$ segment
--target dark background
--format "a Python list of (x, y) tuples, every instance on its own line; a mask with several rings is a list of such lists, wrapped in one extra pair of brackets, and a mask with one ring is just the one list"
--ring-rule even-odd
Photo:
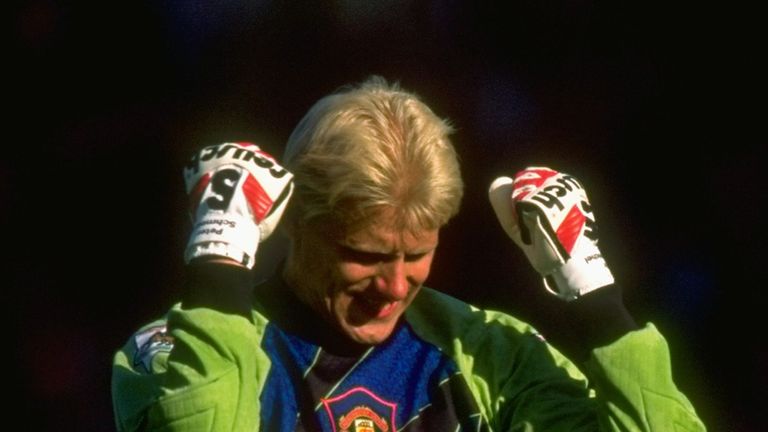
[(467, 191), (462, 211), (444, 230), (429, 285), (480, 305), (511, 311), (547, 331), (555, 321), (535, 274), (498, 226), (485, 196), (492, 179), (531, 164), (551, 166), (579, 177), (588, 189), (601, 229), (601, 247), (638, 321), (653, 321), (669, 339), (676, 380), (712, 431), (765, 430), (766, 422), (760, 412), (766, 399), (768, 352), (763, 331), (765, 275), (758, 207), (765, 198), (763, 172), (765, 152), (750, 101), (761, 107), (752, 78), (762, 51), (751, 49), (757, 27), (749, 24), (749, 12), (674, 2), (406, 1), (357, 2), (221, 1), (36, 1), (12, 2), (11, 43), (5, 69), (7, 135), (0, 166), (1, 220), (5, 239), (4, 305), (11, 322), (5, 333), (13, 403), (8, 411), (30, 430), (113, 430), (109, 388), (111, 356), (138, 326), (163, 313), (179, 294), (180, 256), (188, 231), (180, 167), (193, 148), (224, 141), (251, 140), (278, 156), (292, 128), (314, 101), (343, 84), (378, 73), (414, 92), (458, 128), (454, 140), (463, 163)]

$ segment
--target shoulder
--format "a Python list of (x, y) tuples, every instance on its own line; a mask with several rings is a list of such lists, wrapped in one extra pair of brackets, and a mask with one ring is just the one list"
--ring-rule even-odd
[[(428, 288), (423, 288), (406, 314), (406, 318), (416, 334), (426, 341), (435, 345), (455, 362), (474, 395), (483, 395), (478, 401), (482, 403), (504, 399), (511, 400), (536, 383), (547, 383), (551, 386), (561, 386), (584, 395), (587, 380), (576, 366), (546, 341), (533, 326), (511, 315), (497, 311), (481, 309), (447, 295)], [(486, 405), (483, 411), (490, 416), (498, 407)], [(526, 371), (521, 376), (520, 370)]]
[(168, 330), (167, 321), (167, 315), (163, 317), (150, 322), (142, 326), (130, 336), (120, 350), (116, 354), (115, 362), (121, 366), (126, 367), (139, 373), (154, 373), (159, 372), (158, 366), (164, 364), (156, 360), (166, 357), (172, 349), (175, 341)]
[(497, 311), (478, 308), (454, 297), (429, 288), (424, 287), (406, 313), (406, 319), (420, 336), (445, 350), (452, 350), (458, 341), (466, 348), (473, 346), (477, 348), (484, 345), (492, 344), (499, 348), (503, 346), (513, 350), (521, 344), (534, 343), (540, 343), (543, 339), (531, 325), (511, 315)]

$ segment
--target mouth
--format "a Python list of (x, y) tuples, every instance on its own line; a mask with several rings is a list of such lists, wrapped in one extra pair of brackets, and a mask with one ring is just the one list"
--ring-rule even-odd
[(369, 319), (385, 319), (393, 315), (397, 309), (399, 302), (395, 301), (382, 301), (381, 299), (377, 299), (364, 296), (359, 296), (355, 298), (356, 308), (361, 315)]

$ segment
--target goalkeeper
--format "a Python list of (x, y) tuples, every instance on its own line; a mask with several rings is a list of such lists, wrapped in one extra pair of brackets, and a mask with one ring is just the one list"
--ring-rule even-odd
[[(701, 431), (705, 429), (687, 398), (674, 386), (666, 341), (652, 324), (637, 325), (623, 306), (619, 289), (599, 250), (587, 194), (576, 178), (545, 167), (530, 167), (492, 182), (488, 194), (503, 231), (519, 246), (542, 279), (542, 288), (561, 298), (572, 315), (578, 337), (567, 351), (549, 344), (530, 325), (504, 313), (479, 309), (424, 286), (437, 248), (440, 229), (457, 213), (463, 190), (456, 154), (448, 138), (451, 128), (416, 97), (376, 76), (359, 85), (349, 86), (316, 102), (291, 134), (281, 163), (249, 143), (229, 143), (204, 148), (192, 157), (184, 172), (194, 222), (185, 253), (187, 275), (182, 300), (160, 319), (138, 330), (114, 358), (112, 385), (114, 412), (119, 430), (292, 431)], [(259, 244), (274, 232), (279, 221), (291, 243), (286, 256), (272, 278), (254, 282), (252, 268), (259, 265)]]

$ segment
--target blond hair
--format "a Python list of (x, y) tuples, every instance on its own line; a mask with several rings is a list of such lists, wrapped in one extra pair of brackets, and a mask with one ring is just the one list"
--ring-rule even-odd
[(356, 86), (349, 86), (319, 100), (301, 120), (289, 138), (283, 162), (295, 175), (294, 213), (299, 220), (306, 221), (324, 218), (347, 224), (361, 223), (384, 205), (396, 209), (396, 227), (411, 230), (439, 228), (458, 212), (463, 190), (456, 152), (448, 137), (454, 131), (449, 123), (439, 118), (415, 95), (404, 91), (380, 77), (375, 76)]

